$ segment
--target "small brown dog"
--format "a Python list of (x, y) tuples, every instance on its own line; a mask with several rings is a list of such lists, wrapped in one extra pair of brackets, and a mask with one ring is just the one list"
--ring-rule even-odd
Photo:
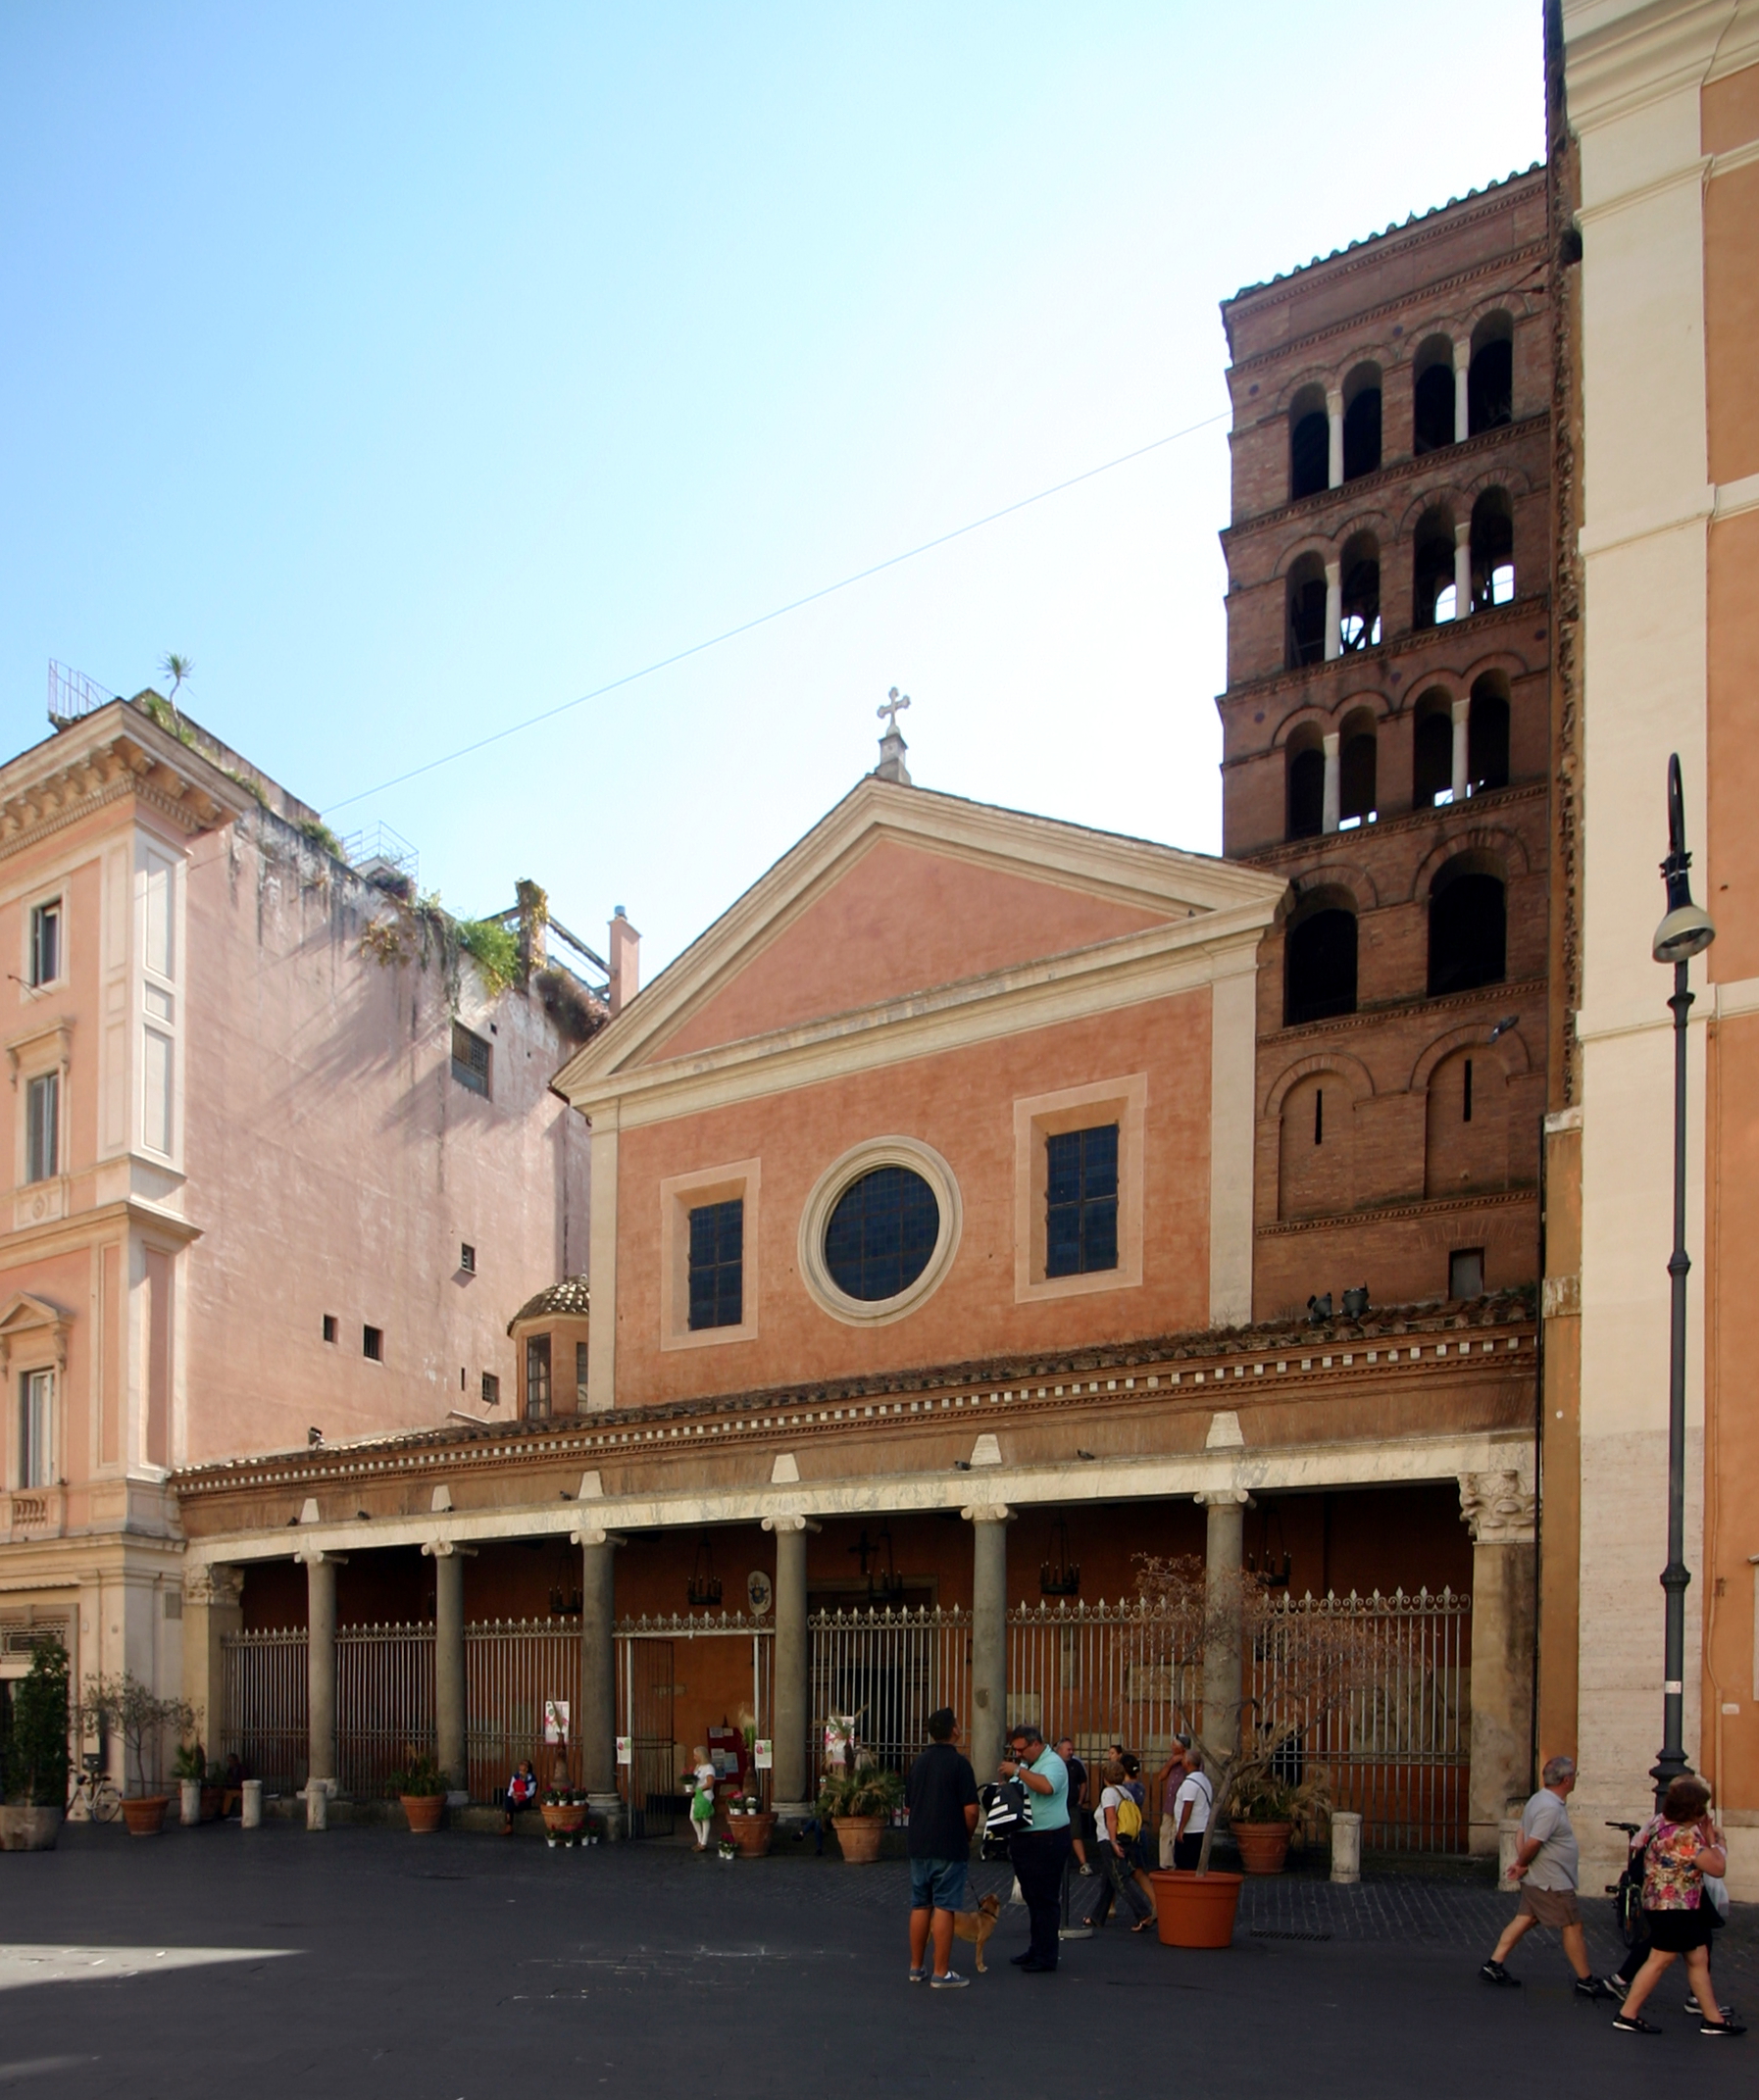
[(983, 1897), (975, 1911), (954, 1913), (954, 1938), (974, 1944), (977, 1950), (976, 1969), (979, 1974), (986, 1974), (983, 1952), (984, 1945), (997, 1926), (1001, 1905), (999, 1897), (992, 1894)]

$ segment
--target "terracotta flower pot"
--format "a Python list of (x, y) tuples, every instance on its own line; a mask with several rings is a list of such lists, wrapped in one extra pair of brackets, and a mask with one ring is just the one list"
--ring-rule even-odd
[(1216, 1949), (1231, 1946), (1235, 1915), (1243, 1875), (1215, 1871), (1205, 1874), (1177, 1870), (1151, 1873), (1158, 1913), (1158, 1935), (1162, 1944), (1183, 1948)]
[(36, 1851), (55, 1849), (64, 1814), (59, 1808), (14, 1805), (0, 1808), (0, 1851)]
[(122, 1803), (123, 1814), (130, 1836), (141, 1837), (160, 1834), (170, 1803), (170, 1796), (158, 1795), (141, 1797), (125, 1797)]
[(586, 1825), (588, 1811), (586, 1804), (545, 1804), (540, 1806), (548, 1843), (553, 1847), (559, 1843), (568, 1846), (576, 1845)]
[(434, 1832), (440, 1827), (447, 1800), (443, 1794), (399, 1796), (412, 1834), (425, 1834)]
[(762, 1858), (770, 1851), (776, 1820), (773, 1811), (729, 1816), (728, 1820), (729, 1832), (741, 1858)]
[(880, 1816), (863, 1817), (837, 1817), (831, 1819), (845, 1861), (850, 1864), (871, 1864), (878, 1860), (886, 1819)]
[(1279, 1875), (1284, 1867), (1292, 1833), (1292, 1825), (1285, 1822), (1271, 1823), (1237, 1820), (1231, 1825), (1242, 1866), (1247, 1875)]

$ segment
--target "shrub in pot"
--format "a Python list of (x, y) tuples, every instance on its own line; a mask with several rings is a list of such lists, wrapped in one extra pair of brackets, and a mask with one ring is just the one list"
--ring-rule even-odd
[(1297, 1782), (1270, 1768), (1248, 1772), (1235, 1782), (1230, 1810), (1231, 1825), (1245, 1873), (1272, 1875), (1282, 1872), (1292, 1840), (1329, 1806), (1323, 1777), (1315, 1775)]
[[(149, 1789), (145, 1775), (150, 1746), (156, 1770), (159, 1747), (166, 1733), (193, 1734), (197, 1719), (190, 1703), (177, 1697), (161, 1698), (126, 1670), (119, 1675), (87, 1678), (83, 1703), (88, 1716), (105, 1728), (122, 1736), (125, 1746), (125, 1780), (124, 1817), (131, 1836), (159, 1834), (170, 1796)], [(135, 1784), (127, 1786), (130, 1763)]]
[(579, 1843), (586, 1830), (588, 1819), (588, 1797), (584, 1791), (571, 1787), (552, 1787), (541, 1797), (540, 1808), (548, 1844), (554, 1849), (558, 1844), (570, 1848)]
[(745, 1795), (728, 1805), (728, 1837), (739, 1858), (758, 1858), (766, 1856), (770, 1849), (777, 1818), (773, 1812), (764, 1810), (760, 1799), (754, 1795)]
[(439, 1829), (451, 1781), (432, 1757), (422, 1755), (413, 1758), (395, 1776), (393, 1782), (406, 1816), (410, 1831), (415, 1834), (427, 1834)]
[(904, 1798), (904, 1782), (898, 1774), (871, 1765), (844, 1772), (826, 1773), (816, 1807), (820, 1821), (832, 1823), (846, 1863), (865, 1864), (878, 1860), (882, 1832)]
[(51, 1636), (34, 1644), (29, 1672), (14, 1688), (11, 1733), (0, 1749), (0, 1850), (51, 1850), (56, 1843), (68, 1792), (69, 1656), (60, 1641)]

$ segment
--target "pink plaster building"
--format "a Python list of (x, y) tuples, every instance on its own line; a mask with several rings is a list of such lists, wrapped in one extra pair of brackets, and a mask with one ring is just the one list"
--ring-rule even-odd
[(0, 1155), (12, 1183), (0, 1237), (0, 1674), (22, 1673), (31, 1629), (53, 1625), (72, 1651), (75, 1682), (126, 1667), (166, 1693), (182, 1682), (182, 1536), (168, 1477), (181, 1466), (515, 1412), (516, 1375), (506, 1308), (585, 1266), (589, 1137), (548, 1080), (607, 1015), (602, 994), (547, 960), (543, 893), (522, 882), (518, 910), (467, 928), (421, 905), (393, 868), (347, 865), (313, 812), (152, 694), (100, 706), (0, 768), (0, 1022), (9, 1083), (0, 1088)]

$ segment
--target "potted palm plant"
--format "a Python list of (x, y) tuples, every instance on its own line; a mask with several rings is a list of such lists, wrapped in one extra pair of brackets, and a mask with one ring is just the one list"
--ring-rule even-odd
[(10, 1739), (5, 1743), (0, 1790), (0, 1850), (47, 1850), (56, 1845), (66, 1801), (68, 1780), (69, 1657), (60, 1641), (51, 1637), (35, 1643), (27, 1675), (14, 1688)]
[(1323, 1775), (1314, 1773), (1297, 1780), (1270, 1766), (1246, 1775), (1235, 1782), (1230, 1808), (1230, 1823), (1243, 1871), (1249, 1875), (1275, 1875), (1282, 1871), (1295, 1834), (1328, 1811), (1329, 1804)]
[[(104, 1727), (121, 1735), (125, 1745), (125, 1793), (122, 1812), (131, 1836), (159, 1835), (171, 1798), (163, 1792), (149, 1792), (146, 1771), (150, 1747), (157, 1776), (159, 1750), (166, 1732), (190, 1734), (195, 1726), (194, 1710), (187, 1701), (174, 1697), (160, 1698), (129, 1671), (117, 1675), (87, 1679), (84, 1702), (86, 1713)], [(135, 1790), (127, 1789), (129, 1764), (134, 1772)]]
[(883, 1830), (904, 1798), (904, 1782), (898, 1774), (871, 1764), (848, 1771), (828, 1771), (823, 1779), (817, 1805), (819, 1820), (832, 1823), (846, 1863), (867, 1864), (878, 1860)]
[(393, 1782), (412, 1834), (427, 1834), (439, 1829), (442, 1821), (451, 1780), (430, 1755), (413, 1755), (403, 1769), (394, 1775)]

